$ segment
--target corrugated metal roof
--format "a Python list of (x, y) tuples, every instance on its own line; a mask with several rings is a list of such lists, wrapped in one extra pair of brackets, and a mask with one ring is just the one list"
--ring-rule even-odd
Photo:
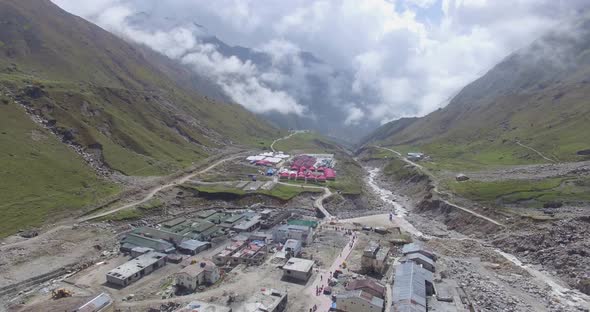
[(196, 240), (185, 240), (187, 241), (183, 241), (179, 246), (179, 248), (190, 250), (196, 250), (203, 246), (211, 244), (209, 242), (205, 242)]
[(425, 312), (427, 311), (426, 307), (425, 307), (411, 303), (405, 302), (401, 302), (396, 304), (393, 306), (393, 312)]
[(409, 244), (405, 244), (402, 249), (402, 253), (405, 255), (410, 253), (414, 253), (419, 252), (424, 254), (434, 259), (436, 257), (434, 253), (424, 248), (421, 244), (415, 243), (411, 243)]
[(346, 287), (346, 289), (350, 291), (355, 290), (371, 289), (378, 293), (383, 297), (386, 287), (381, 284), (375, 281), (366, 279), (364, 280), (354, 280), (348, 283)]
[(112, 302), (112, 298), (107, 294), (105, 293), (101, 293), (101, 294), (91, 300), (74, 311), (79, 312), (96, 312), (110, 304)]
[(408, 302), (413, 302), (425, 307), (426, 307), (426, 281), (432, 283), (432, 273), (419, 266), (413, 262), (407, 262), (397, 265), (393, 287), (393, 301), (394, 305), (399, 302), (403, 301)]
[(420, 260), (429, 264), (433, 266), (435, 265), (434, 261), (430, 258), (420, 253), (412, 253), (405, 256), (405, 259), (410, 260)]
[(375, 306), (382, 307), (384, 306), (384, 300), (378, 297), (374, 296), (367, 292), (360, 290), (356, 290), (354, 291), (348, 291), (344, 292), (334, 295), (334, 296), (337, 300), (340, 299), (358, 298), (370, 303)]
[(124, 237), (122, 241), (122, 245), (131, 249), (134, 247), (145, 247), (153, 249), (157, 251), (165, 251), (174, 250), (174, 246), (170, 243), (160, 239), (154, 239), (142, 236), (134, 233), (130, 233)]

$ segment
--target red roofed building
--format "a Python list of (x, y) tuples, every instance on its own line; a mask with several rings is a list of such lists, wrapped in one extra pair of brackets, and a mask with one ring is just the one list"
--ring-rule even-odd
[(330, 168), (326, 168), (324, 172), (325, 176), (327, 180), (335, 180), (336, 176), (336, 174), (334, 170)]

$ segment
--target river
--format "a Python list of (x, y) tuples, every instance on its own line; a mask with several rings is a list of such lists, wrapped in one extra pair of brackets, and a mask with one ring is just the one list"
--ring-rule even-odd
[[(514, 255), (502, 251), (498, 249), (491, 249), (495, 252), (499, 254), (515, 265), (525, 270), (534, 278), (538, 281), (545, 284), (551, 288), (551, 295), (563, 303), (565, 303), (572, 307), (582, 307), (586, 309), (590, 309), (590, 297), (577, 290), (563, 286), (564, 282), (558, 281), (548, 273), (536, 269), (530, 265), (525, 264)], [(407, 208), (395, 201), (396, 195), (391, 191), (380, 187), (377, 181), (381, 172), (381, 168), (366, 168), (369, 174), (367, 181), (369, 188), (386, 204), (392, 206), (392, 213), (395, 215), (394, 219), (401, 229), (417, 237), (428, 240), (434, 237), (423, 233), (406, 220), (409, 212)], [(483, 245), (483, 241), (472, 239)]]

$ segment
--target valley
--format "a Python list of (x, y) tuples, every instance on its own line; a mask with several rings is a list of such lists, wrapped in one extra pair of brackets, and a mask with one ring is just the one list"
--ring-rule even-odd
[[(255, 151), (237, 151), (218, 158), (202, 168), (160, 183), (94, 212), (49, 226), (39, 231), (39, 236), (27, 239), (16, 236), (3, 239), (0, 249), (6, 255), (0, 267), (6, 269), (1, 290), (16, 282), (60, 269), (63, 275), (51, 276), (36, 286), (21, 286), (8, 293), (6, 308), (10, 311), (34, 311), (34, 307), (45, 304), (50, 289), (66, 288), (73, 292), (75, 297), (52, 301), (55, 308), (75, 304), (103, 291), (111, 295), (113, 308), (131, 311), (143, 311), (149, 308), (164, 312), (167, 306), (178, 307), (195, 300), (223, 306), (227, 304), (221, 292), (236, 296), (229, 305), (239, 308), (254, 294), (230, 286), (239, 277), (240, 283), (252, 283), (252, 288), (269, 287), (289, 289), (288, 311), (306, 311), (301, 307), (313, 303), (303, 300), (302, 294), (321, 284), (319, 276), (335, 270), (330, 261), (319, 263), (310, 281), (301, 287), (288, 281), (281, 281), (275, 266), (277, 262), (276, 255), (269, 253), (261, 266), (239, 266), (225, 269), (226, 277), (222, 282), (190, 295), (175, 295), (172, 289), (174, 272), (182, 268), (170, 262), (164, 271), (158, 270), (135, 285), (119, 289), (102, 282), (105, 271), (126, 261), (117, 248), (119, 238), (146, 226), (158, 228), (179, 218), (188, 219), (213, 210), (234, 215), (258, 213), (262, 211), (285, 212), (293, 218), (319, 222), (313, 242), (303, 251), (325, 252), (344, 247), (343, 242), (324, 245), (340, 236), (329, 229), (350, 229), (363, 243), (354, 243), (343, 259), (352, 268), (361, 264), (357, 255), (371, 239), (384, 239), (376, 231), (381, 228), (400, 233), (389, 238), (390, 242), (419, 242), (437, 254), (437, 289), (456, 297), (451, 305), (433, 297), (428, 301), (432, 309), (439, 307), (445, 311), (466, 311), (472, 308), (478, 311), (497, 311), (498, 306), (511, 311), (583, 311), (589, 308), (590, 298), (577, 289), (580, 285), (548, 263), (540, 263), (510, 244), (509, 237), (522, 235), (524, 231), (541, 233), (544, 227), (563, 220), (584, 218), (583, 214), (574, 216), (575, 212), (554, 215), (551, 219), (535, 219), (544, 215), (522, 217), (518, 212), (506, 210), (499, 214), (481, 207), (467, 198), (461, 198), (436, 184), (425, 164), (407, 159), (392, 149), (386, 149), (393, 159), (376, 157), (385, 149), (376, 147), (363, 150), (351, 161), (359, 166), (361, 174), (356, 180), (363, 192), (357, 194), (341, 192), (334, 185), (320, 186), (298, 182), (281, 182), (277, 176), (261, 181), (285, 188), (282, 192), (298, 191), (288, 197), (262, 192), (237, 192), (232, 181), (203, 182), (229, 173), (239, 167), (247, 171), (244, 159)], [(327, 152), (325, 142), (319, 143), (302, 132), (294, 132), (274, 142), (296, 142), (294, 150), (285, 149), (284, 153)], [(226, 232), (212, 240), (213, 248), (198, 254), (198, 259), (215, 259), (215, 255), (246, 234)], [(381, 277), (369, 277), (389, 286), (394, 268), (400, 256), (397, 251), (391, 253), (389, 268)], [(220, 185), (228, 185), (223, 188), (192, 189), (184, 185)], [(266, 272), (269, 278), (255, 281), (248, 275)], [(567, 270), (582, 270), (586, 267), (583, 261), (577, 266), (570, 262)], [(142, 213), (118, 217), (121, 212), (137, 209)], [(390, 161), (406, 164), (392, 171)], [(319, 307), (325, 306), (327, 296), (317, 298)], [(356, 269), (344, 274), (363, 275)], [(301, 145), (316, 146), (307, 151)], [(539, 250), (536, 255), (555, 251)], [(159, 289), (158, 294), (148, 290), (152, 287)], [(549, 174), (555, 165), (547, 165)], [(514, 171), (521, 172), (523, 167), (515, 167)], [(364, 227), (370, 227), (372, 232), (365, 232)], [(570, 168), (565, 163), (560, 168)]]
[[(0, 312), (119, 312), (130, 311), (171, 312), (203, 311), (212, 312), (435, 312), (590, 312), (590, 106), (587, 99), (590, 92), (590, 14), (579, 12), (563, 25), (542, 32), (533, 42), (510, 54), (441, 104), (436, 103), (479, 67), (480, 56), (460, 60), (475, 66), (453, 78), (448, 68), (431, 73), (425, 68), (436, 65), (412, 59), (394, 66), (391, 59), (433, 48), (434, 37), (422, 42), (420, 50), (400, 47), (398, 56), (388, 55), (390, 47), (338, 58), (343, 70), (320, 59), (281, 36), (255, 48), (226, 44), (189, 15), (165, 18), (173, 4), (137, 11), (140, 2), (122, 1), (100, 13), (78, 16), (62, 7), (75, 8), (77, 1), (39, 0), (0, 0)], [(275, 21), (285, 31), (305, 15)], [(352, 12), (383, 10), (369, 6), (360, 11), (351, 3)], [(408, 3), (404, 16), (415, 18)], [(392, 21), (390, 15), (370, 22)], [(227, 11), (231, 20), (241, 12)], [(101, 20), (110, 13), (117, 18)], [(381, 7), (395, 9), (390, 2)]]

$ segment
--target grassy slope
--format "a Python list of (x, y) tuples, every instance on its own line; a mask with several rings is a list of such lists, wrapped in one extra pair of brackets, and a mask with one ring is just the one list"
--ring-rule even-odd
[(516, 204), (527, 207), (539, 208), (548, 203), (557, 202), (564, 202), (568, 204), (579, 205), (581, 202), (586, 204), (590, 202), (590, 179), (586, 178), (568, 177), (561, 178), (551, 178), (540, 180), (512, 180), (493, 182), (481, 182), (477, 181), (457, 182), (448, 182), (447, 187), (457, 194), (484, 204), (491, 205), (512, 205)]
[(273, 189), (269, 191), (265, 190), (258, 190), (254, 192), (247, 192), (241, 189), (230, 187), (223, 185), (190, 185), (186, 184), (188, 185), (183, 185), (183, 187), (194, 189), (200, 192), (206, 193), (217, 194), (227, 194), (234, 195), (243, 196), (247, 194), (261, 194), (266, 195), (287, 201), (302, 193), (306, 193), (311, 192), (311, 193), (322, 192), (322, 189), (306, 189), (302, 188), (283, 185), (276, 185)]
[(32, 83), (43, 85), (46, 91), (41, 98), (30, 99), (23, 95), (24, 101), (28, 101), (47, 119), (55, 119), (60, 127), (74, 130), (74, 140), (82, 145), (103, 144), (106, 161), (115, 168), (126, 173), (146, 175), (168, 173), (206, 156), (206, 147), (218, 147), (229, 143), (256, 146), (266, 146), (279, 131), (261, 121), (240, 106), (214, 102), (176, 84), (167, 74), (172, 75), (172, 71), (163, 72), (158, 69), (167, 65), (149, 63), (140, 50), (92, 24), (65, 12), (46, 0), (5, 0), (0, 5), (0, 19), (5, 21), (0, 31), (0, 39), (3, 43), (0, 49), (0, 79), (14, 82), (12, 88), (17, 95), (25, 85)]
[(356, 195), (362, 192), (361, 182), (362, 174), (362, 169), (359, 164), (355, 161), (336, 144), (316, 133), (311, 132), (297, 134), (288, 139), (280, 141), (275, 144), (275, 149), (291, 153), (327, 153), (334, 154), (337, 161), (336, 168), (338, 176), (336, 181), (332, 182), (327, 182), (327, 186), (343, 193)]
[(0, 153), (0, 192), (2, 217), (0, 219), (0, 237), (13, 233), (19, 229), (38, 225), (47, 220), (54, 220), (61, 216), (68, 215), (74, 210), (113, 194), (119, 190), (116, 186), (103, 181), (96, 177), (93, 171), (89, 169), (80, 157), (70, 149), (57, 140), (54, 136), (35, 124), (24, 114), (22, 110), (14, 105), (0, 104), (0, 112), (2, 128), (0, 135), (0, 145), (2, 149)]
[[(212, 149), (229, 144), (263, 147), (269, 145), (273, 138), (282, 134), (239, 106), (215, 102), (177, 85), (168, 75), (174, 71), (163, 73), (148, 61), (138, 49), (96, 26), (63, 11), (47, 0), (1, 0), (0, 7), (0, 122), (2, 132), (9, 133), (0, 138), (0, 159), (3, 168), (0, 172), (0, 192), (2, 217), (0, 221), (0, 237), (10, 234), (22, 227), (39, 225), (48, 218), (55, 219), (118, 191), (116, 187), (98, 178), (76, 154), (43, 129), (36, 129), (46, 134), (44, 140), (36, 141), (30, 138), (31, 130), (37, 128), (18, 105), (11, 101), (15, 97), (32, 108), (45, 119), (54, 121), (59, 132), (71, 134), (71, 141), (82, 146), (101, 149), (105, 164), (128, 175), (159, 175), (173, 172), (209, 155)], [(31, 85), (40, 92), (33, 94), (27, 92)], [(10, 90), (14, 96), (4, 96), (4, 90)]]
[[(463, 166), (473, 169), (489, 166), (542, 163), (547, 161), (534, 152), (515, 144), (519, 141), (542, 152), (545, 156), (563, 161), (577, 161), (585, 159), (575, 154), (581, 150), (590, 149), (590, 144), (587, 137), (590, 120), (590, 104), (588, 100), (590, 85), (587, 80), (590, 68), (590, 17), (573, 22), (576, 32), (550, 33), (528, 47), (508, 57), (479, 79), (468, 85), (444, 108), (418, 119), (404, 119), (387, 124), (368, 137), (366, 142), (396, 147), (399, 151), (420, 150), (432, 155), (438, 166), (458, 169)], [(548, 56), (545, 51), (552, 48), (554, 53)]]

